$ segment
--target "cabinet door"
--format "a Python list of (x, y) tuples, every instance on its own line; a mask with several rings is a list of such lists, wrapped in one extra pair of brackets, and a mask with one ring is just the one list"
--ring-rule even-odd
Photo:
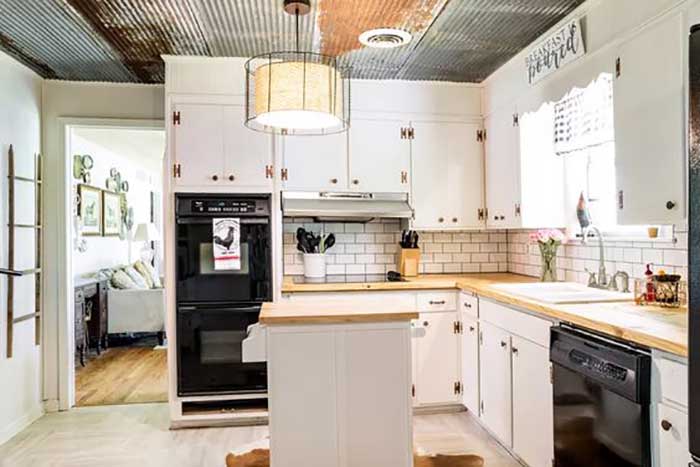
[(658, 409), (658, 423), (655, 429), (659, 432), (659, 446), (660, 466), (683, 466), (688, 465), (691, 460), (689, 453), (688, 426), (688, 417), (686, 413), (670, 407), (661, 403), (657, 405)]
[(419, 405), (434, 405), (456, 403), (461, 399), (455, 386), (459, 379), (459, 365), (458, 361), (459, 343), (459, 335), (455, 333), (456, 312), (420, 313), (420, 325), (424, 331), (417, 344), (416, 367), (416, 399)]
[(244, 125), (245, 115), (245, 108), (241, 106), (225, 106), (224, 111), (224, 121), (225, 125), (224, 134), (224, 183), (228, 186), (258, 188), (266, 191), (271, 189), (274, 172), (272, 165), (272, 136), (267, 134), (251, 130)]
[(516, 216), (516, 206), (520, 204), (519, 128), (514, 125), (514, 109), (498, 110), (490, 115), (485, 121), (486, 134), (485, 151), (486, 195), (486, 204), (488, 211), (487, 224), (488, 228), (519, 228), (519, 220)]
[(553, 391), (551, 381), (549, 354), (548, 349), (513, 335), (511, 352), (512, 356), (513, 426), (513, 451), (531, 467), (550, 467), (554, 458), (553, 429)]
[(684, 127), (685, 111), (683, 57), (687, 32), (682, 35), (682, 17), (677, 15), (647, 28), (621, 46), (619, 56), (619, 74), (614, 82), (614, 100), (616, 156), (616, 172), (618, 195), (618, 223), (623, 224), (668, 224), (680, 221), (685, 217), (685, 135)]
[(483, 222), (479, 218), (479, 211), (483, 206), (483, 163), (482, 144), (477, 139), (477, 132), (481, 127), (477, 124), (446, 122), (412, 122), (415, 137), (411, 141), (412, 169), (412, 197), (416, 215), (414, 229), (459, 229), (483, 227)]
[(173, 131), (174, 163), (180, 165), (180, 176), (175, 178), (175, 184), (181, 186), (203, 186), (223, 184), (224, 170), (224, 108), (219, 105), (191, 104), (178, 104), (173, 108), (180, 116), (179, 124), (174, 124)]
[(468, 312), (461, 312), (462, 322), (461, 364), (462, 400), (463, 405), (477, 417), (479, 413), (479, 328), (477, 320), (472, 317)]
[(311, 191), (331, 191), (347, 189), (347, 159), (348, 155), (347, 146), (347, 132), (324, 136), (289, 136), (284, 138), (284, 156), (283, 169), (286, 169), (286, 179), (283, 186), (288, 190)]
[(402, 129), (408, 126), (406, 121), (354, 118), (349, 133), (349, 174), (350, 188), (356, 191), (397, 193), (408, 192), (410, 185), (410, 141), (401, 137)]
[(482, 420), (486, 426), (505, 446), (512, 447), (512, 439), (511, 358), (510, 337), (509, 333), (497, 327), (483, 321), (481, 322), (480, 375), (481, 415)]

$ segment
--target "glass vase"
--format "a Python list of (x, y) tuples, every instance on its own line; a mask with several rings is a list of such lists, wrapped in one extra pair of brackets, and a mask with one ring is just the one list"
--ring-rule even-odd
[(541, 260), (541, 273), (540, 278), (542, 282), (557, 282), (557, 264), (556, 260), (557, 252), (557, 247), (554, 245), (546, 245), (540, 244)]

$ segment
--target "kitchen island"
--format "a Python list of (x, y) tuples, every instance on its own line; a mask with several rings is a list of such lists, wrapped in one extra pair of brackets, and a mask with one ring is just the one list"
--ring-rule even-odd
[(410, 320), (418, 318), (417, 312), (402, 305), (383, 302), (355, 303), (351, 300), (330, 300), (311, 303), (280, 302), (263, 304), (259, 321), (268, 327), (268, 369), (271, 467), (333, 467), (349, 465), (368, 467), (411, 467), (412, 461), (411, 334)]

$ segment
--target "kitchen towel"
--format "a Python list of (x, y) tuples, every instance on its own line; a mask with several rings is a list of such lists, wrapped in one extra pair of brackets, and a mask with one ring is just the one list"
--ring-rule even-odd
[(213, 218), (213, 243), (214, 265), (214, 270), (241, 270), (240, 245), (240, 218)]

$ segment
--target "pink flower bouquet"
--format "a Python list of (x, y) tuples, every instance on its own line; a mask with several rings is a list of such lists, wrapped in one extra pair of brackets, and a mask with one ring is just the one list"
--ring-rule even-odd
[(545, 282), (557, 282), (556, 259), (558, 247), (561, 245), (565, 238), (564, 234), (559, 229), (542, 229), (530, 234), (529, 236), (531, 243), (538, 244), (542, 261), (541, 281)]

